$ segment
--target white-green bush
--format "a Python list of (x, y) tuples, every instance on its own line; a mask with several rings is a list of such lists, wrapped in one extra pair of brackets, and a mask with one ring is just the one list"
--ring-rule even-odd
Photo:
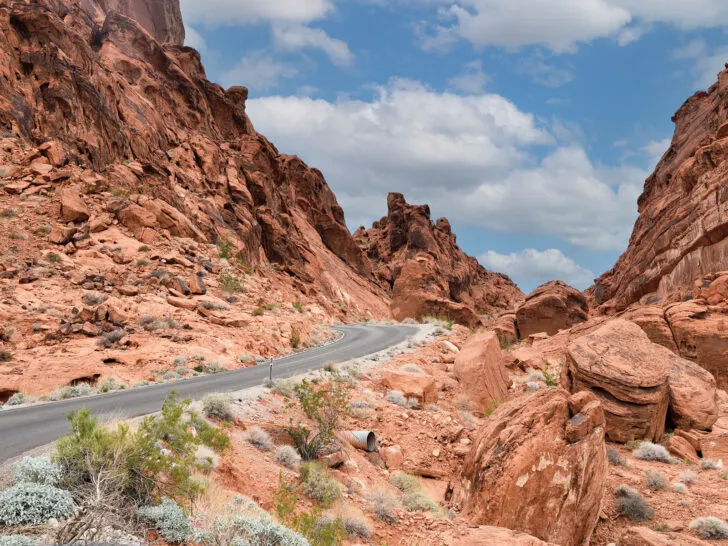
[(10, 397), (7, 402), (8, 407), (9, 406), (13, 406), (22, 404), (25, 400), (25, 395), (21, 392), (17, 392)]
[(68, 517), (74, 513), (74, 506), (72, 497), (70, 493), (52, 486), (33, 483), (20, 483), (6, 489), (0, 493), (0, 525), (14, 526), (45, 523), (52, 518), (60, 520)]
[(247, 539), (239, 536), (234, 536), (230, 543), (230, 546), (250, 546), (251, 544)]
[(232, 408), (232, 401), (229, 395), (221, 394), (211, 394), (204, 397), (202, 402), (204, 414), (208, 417), (222, 420), (223, 421), (232, 421), (234, 418), (234, 414)]
[(191, 520), (177, 504), (171, 499), (164, 497), (161, 504), (156, 506), (145, 506), (138, 509), (137, 516), (141, 521), (154, 527), (167, 542), (177, 543), (181, 543), (187, 540), (192, 533), (192, 527)]
[(673, 489), (676, 493), (681, 494), (683, 494), (687, 492), (687, 486), (683, 483), (674, 483), (673, 485)]
[(273, 443), (269, 433), (258, 427), (253, 427), (244, 433), (244, 438), (247, 442), (261, 450), (270, 451), (273, 449)]
[(20, 463), (16, 466), (15, 479), (15, 483), (34, 483), (44, 485), (55, 486), (60, 482), (62, 475), (62, 470), (59, 465), (52, 462), (49, 457), (24, 457)]
[(0, 536), (0, 546), (37, 546), (37, 542), (33, 539), (29, 537), (23, 535), (13, 534), (15, 535)]
[(715, 540), (722, 540), (728, 538), (728, 524), (724, 521), (718, 518), (710, 516), (711, 517), (701, 517), (697, 518), (690, 523), (689, 528), (697, 532), (700, 537), (704, 539)]
[(719, 470), (723, 468), (723, 464), (722, 460), (704, 459), (700, 459), (699, 464), (700, 468), (704, 470)]
[(348, 536), (366, 539), (370, 538), (373, 532), (369, 523), (363, 518), (357, 515), (347, 514), (342, 517), (343, 526)]
[(689, 484), (693, 483), (698, 480), (698, 474), (694, 471), (690, 470), (686, 470), (678, 475), (678, 480), (684, 484)]
[(237, 516), (232, 519), (232, 522), (238, 532), (240, 532), (240, 537), (246, 539), (251, 546), (268, 546), (272, 545), (281, 546), (310, 546), (308, 541), (301, 535), (268, 517), (263, 517)]
[(289, 468), (294, 469), (298, 468), (301, 462), (301, 457), (296, 449), (289, 445), (282, 445), (277, 447), (275, 456), (278, 463)]
[(643, 442), (638, 448), (633, 451), (633, 456), (638, 459), (650, 461), (657, 461), (671, 463), (672, 459), (668, 451), (664, 446), (650, 442)]

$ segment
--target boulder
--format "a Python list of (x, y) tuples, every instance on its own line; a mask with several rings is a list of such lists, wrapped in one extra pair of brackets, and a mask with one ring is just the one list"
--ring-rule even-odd
[(387, 468), (387, 469), (394, 470), (400, 468), (404, 462), (404, 458), (401, 447), (397, 444), (389, 446), (380, 449), (380, 454), (383, 461)]
[(708, 546), (710, 543), (683, 533), (665, 533), (652, 530), (646, 527), (636, 526), (627, 528), (620, 537), (619, 542), (619, 546)]
[(72, 222), (76, 223), (86, 221), (90, 215), (89, 210), (84, 200), (79, 192), (76, 188), (66, 187), (59, 190), (57, 195), (60, 202), (60, 218), (62, 222), (68, 223)]
[(640, 306), (629, 310), (620, 317), (631, 321), (639, 326), (647, 335), (649, 339), (653, 342), (663, 346), (672, 351), (677, 353), (677, 347), (674, 340), (672, 332), (665, 317), (665, 312), (663, 308), (659, 306)]
[(493, 329), (496, 333), (500, 341), (502, 346), (506, 346), (514, 344), (518, 341), (519, 337), (516, 321), (516, 314), (511, 312), (499, 316), (493, 325)]
[(49, 241), (56, 244), (64, 245), (71, 241), (72, 237), (77, 232), (77, 228), (73, 226), (67, 226), (56, 223), (54, 223), (51, 228), (49, 235)]
[(436, 383), (434, 377), (427, 374), (411, 373), (401, 370), (391, 370), (385, 372), (382, 378), (382, 384), (392, 390), (401, 391), (407, 398), (412, 397), (418, 399), (422, 404), (437, 403), (437, 394)]
[(669, 438), (667, 445), (670, 452), (678, 458), (689, 462), (695, 465), (698, 461), (699, 457), (694, 448), (689, 441), (680, 436), (674, 435)]
[(526, 298), (516, 311), (516, 319), (518, 331), (521, 339), (526, 339), (529, 335), (544, 332), (549, 335), (553, 335), (576, 324), (586, 321), (588, 317), (588, 308), (586, 298), (580, 292), (560, 281), (553, 281), (540, 286)]
[(710, 373), (691, 361), (677, 357), (675, 357), (668, 371), (668, 385), (670, 397), (670, 416), (674, 424), (683, 429), (709, 430), (718, 419), (718, 402), (715, 378)]
[(504, 358), (500, 348), (500, 342), (495, 332), (487, 331), (472, 335), (455, 358), (454, 371), (463, 391), (482, 409), (494, 403), (498, 404), (506, 398), (509, 381), (509, 377), (504, 365)]
[(668, 365), (679, 357), (650, 341), (642, 330), (634, 323), (620, 319), (608, 322), (596, 330), (571, 342), (567, 351), (567, 361), (562, 374), (562, 381), (571, 393), (589, 389), (601, 400), (606, 418), (606, 434), (612, 441), (625, 442), (636, 438), (652, 440), (659, 440), (663, 436), (669, 400), (668, 383)]
[(446, 538), (446, 543), (452, 546), (558, 546), (551, 543), (545, 542), (527, 534), (517, 531), (500, 527), (484, 526), (469, 528), (460, 533), (454, 535)]
[(604, 437), (604, 414), (596, 396), (588, 392), (572, 395), (560, 388), (553, 388), (510, 401), (498, 408), (482, 426), (464, 463), (460, 481), (454, 492), (453, 499), (465, 519), (474, 524), (507, 527), (562, 546), (580, 546), (588, 542), (598, 520), (608, 467)]

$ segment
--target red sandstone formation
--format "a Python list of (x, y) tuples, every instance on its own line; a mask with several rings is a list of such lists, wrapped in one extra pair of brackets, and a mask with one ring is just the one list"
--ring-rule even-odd
[(118, 12), (136, 21), (159, 42), (168, 42), (180, 46), (184, 45), (185, 33), (180, 7), (179, 0), (81, 0), (87, 10), (102, 15), (101, 22), (103, 22), (103, 16), (113, 11)]
[(525, 340), (530, 335), (544, 332), (551, 335), (587, 320), (588, 310), (586, 299), (582, 294), (575, 289), (560, 281), (551, 281), (535, 289), (518, 308), (516, 314), (516, 321), (520, 338)]
[(480, 324), (479, 314), (488, 314), (511, 308), (524, 296), (506, 275), (489, 272), (480, 265), (476, 259), (465, 254), (457, 245), (448, 220), (442, 217), (433, 223), (428, 205), (409, 205), (402, 194), (390, 193), (387, 200), (388, 214), (367, 230), (361, 228), (353, 235), (371, 260), (377, 278), (382, 285), (392, 291), (392, 313), (396, 319), (417, 318), (428, 315), (441, 315), (470, 326)]

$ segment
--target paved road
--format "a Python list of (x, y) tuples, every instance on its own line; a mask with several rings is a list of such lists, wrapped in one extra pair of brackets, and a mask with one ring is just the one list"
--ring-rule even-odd
[[(268, 377), (269, 365), (263, 365), (224, 373), (194, 377), (163, 384), (153, 385), (91, 397), (5, 410), (0, 410), (0, 462), (19, 455), (29, 450), (47, 444), (70, 431), (66, 417), (69, 412), (85, 407), (92, 409), (95, 415), (121, 415), (128, 418), (136, 417), (160, 411), (163, 400), (171, 390), (175, 390), (183, 396), (198, 399), (207, 394), (219, 392), (230, 392), (261, 385)], [(328, 345), (282, 358), (274, 362), (274, 378), (285, 378), (323, 367), (328, 362), (338, 363), (377, 352), (402, 342), (417, 331), (414, 327), (357, 325), (336, 327), (343, 334), (342, 338)]]

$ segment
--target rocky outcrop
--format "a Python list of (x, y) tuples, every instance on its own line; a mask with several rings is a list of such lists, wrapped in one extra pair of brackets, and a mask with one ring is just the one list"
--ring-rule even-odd
[(634, 227), (628, 248), (612, 269), (600, 277), (589, 291), (596, 303), (611, 309), (623, 309), (635, 302), (677, 301), (692, 295), (695, 281), (700, 281), (704, 275), (728, 270), (728, 189), (725, 184), (728, 154), (728, 70), (721, 72), (716, 83), (706, 92), (699, 92), (685, 102), (673, 117), (675, 131), (670, 145), (652, 175), (646, 180), (643, 192), (638, 201), (639, 217)]
[(382, 380), (382, 384), (395, 391), (400, 391), (406, 398), (416, 398), (421, 405), (437, 402), (437, 394), (436, 383), (432, 375), (421, 373), (412, 373), (402, 370), (392, 370), (384, 373)]
[(482, 426), (464, 463), (460, 484), (454, 494), (455, 503), (461, 507), (463, 516), (474, 524), (499, 526), (523, 532), (542, 540), (566, 546), (577, 546), (588, 542), (597, 521), (607, 473), (607, 462), (604, 438), (604, 416), (600, 403), (593, 394), (586, 392), (571, 395), (557, 387), (513, 400), (499, 407)]
[(562, 382), (571, 392), (592, 391), (602, 403), (606, 419), (606, 434), (612, 441), (623, 442), (636, 439), (660, 440), (664, 432), (669, 408), (672, 421), (684, 429), (696, 428), (709, 429), (718, 417), (717, 398), (714, 379), (708, 373), (661, 346), (651, 342), (639, 326), (623, 319), (615, 319), (607, 322), (597, 329), (572, 341), (568, 346), (566, 366), (563, 371)]
[(464, 392), (481, 408), (491, 407), (498, 404), (506, 398), (509, 381), (509, 377), (504, 365), (504, 359), (497, 335), (493, 332), (483, 332), (470, 337), (455, 358), (454, 367), (454, 372)]
[(535, 289), (517, 309), (516, 316), (516, 322), (521, 339), (525, 339), (530, 335), (542, 332), (552, 335), (563, 329), (567, 329), (576, 324), (586, 321), (588, 317), (588, 308), (585, 296), (575, 289), (560, 281), (551, 281)]
[(376, 277), (382, 286), (392, 291), (392, 309), (394, 317), (401, 320), (408, 317), (417, 318), (427, 315), (443, 315), (469, 326), (480, 324), (479, 314), (487, 314), (511, 308), (524, 297), (507, 276), (487, 271), (474, 258), (467, 255), (457, 246), (456, 238), (447, 219), (441, 218), (433, 223), (428, 205), (409, 205), (402, 194), (392, 193), (388, 197), (388, 214), (367, 230), (361, 228), (353, 235), (371, 261)]
[(648, 528), (639, 526), (641, 527), (628, 527), (619, 538), (619, 546), (706, 546), (710, 543), (691, 536), (684, 533), (668, 533), (655, 531)]
[[(246, 267), (271, 266), (286, 276), (301, 293), (318, 299), (330, 313), (350, 313), (387, 317), (390, 313), (386, 293), (373, 282), (370, 262), (349, 233), (342, 210), (320, 172), (305, 165), (300, 159), (282, 154), (260, 134), (256, 133), (245, 111), (247, 89), (237, 86), (226, 90), (208, 81), (197, 51), (181, 46), (183, 31), (177, 0), (118, 0), (40, 0), (36, 2), (9, 0), (0, 7), (0, 81), (0, 130), (39, 148), (35, 157), (18, 159), (30, 165), (22, 172), (38, 179), (33, 183), (77, 188), (78, 196), (60, 190), (60, 221), (82, 223), (90, 217), (81, 203), (105, 192), (105, 210), (93, 210), (94, 218), (115, 217), (145, 244), (171, 237), (189, 237), (204, 243), (230, 242), (232, 258)], [(67, 242), (69, 237), (56, 233), (58, 241)]]
[(470, 528), (461, 534), (455, 534), (449, 537), (443, 537), (448, 545), (453, 546), (555, 546), (551, 543), (548, 543), (521, 532), (499, 527), (485, 526)]

